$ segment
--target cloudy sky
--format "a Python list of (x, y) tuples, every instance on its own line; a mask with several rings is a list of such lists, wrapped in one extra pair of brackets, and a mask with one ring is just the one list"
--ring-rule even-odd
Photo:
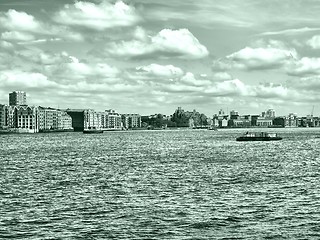
[(131, 113), (150, 114), (157, 113), (172, 114), (179, 105), (187, 110), (195, 109), (208, 115), (214, 114), (221, 108), (227, 111), (235, 109), (241, 114), (259, 113), (269, 108), (275, 108), (277, 115), (283, 115), (293, 112), (301, 116), (310, 114), (314, 105), (314, 115), (320, 115), (320, 18), (319, 14), (320, 4), (318, 0), (227, 0), (172, 0), (168, 1), (142, 0), (125, 0), (121, 1), (101, 0), (73, 1), (67, 0), (0, 0), (0, 103), (8, 104), (8, 92), (15, 90), (27, 91), (28, 104), (64, 108), (93, 108), (97, 110), (114, 109), (121, 113)]

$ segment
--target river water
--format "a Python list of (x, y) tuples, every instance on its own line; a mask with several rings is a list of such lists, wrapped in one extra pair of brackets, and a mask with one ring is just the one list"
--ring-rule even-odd
[(23, 135), (0, 135), (0, 239), (320, 239), (320, 129), (316, 128), (302, 129), (271, 129), (270, 132), (278, 132), (285, 138), (281, 141), (267, 142), (236, 142), (235, 138), (246, 130), (223, 130), (217, 131), (197, 130), (109, 132), (95, 135), (85, 135), (81, 133), (67, 133)]

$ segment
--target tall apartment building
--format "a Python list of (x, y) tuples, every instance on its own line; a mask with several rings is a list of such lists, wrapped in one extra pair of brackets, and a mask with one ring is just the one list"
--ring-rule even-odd
[(141, 116), (138, 114), (122, 114), (121, 119), (122, 117), (122, 123), (124, 128), (127, 129), (137, 128), (141, 128)]
[(9, 104), (10, 106), (21, 105), (27, 105), (27, 102), (26, 93), (22, 91), (15, 91), (11, 93), (9, 93)]

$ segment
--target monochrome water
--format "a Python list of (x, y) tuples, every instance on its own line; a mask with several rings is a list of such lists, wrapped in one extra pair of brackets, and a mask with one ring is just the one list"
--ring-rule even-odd
[(107, 132), (91, 136), (76, 132), (40, 134), (0, 135), (0, 239), (7, 239), (320, 239), (320, 187), (320, 128), (300, 128), (298, 129), (269, 129), (283, 136), (282, 141), (268, 142), (238, 142), (234, 140), (246, 130), (228, 129), (216, 131), (198, 130), (172, 130)]

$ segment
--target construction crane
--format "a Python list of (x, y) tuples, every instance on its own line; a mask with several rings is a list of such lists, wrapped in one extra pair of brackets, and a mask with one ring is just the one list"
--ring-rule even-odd
[(310, 127), (314, 127), (313, 116), (314, 109), (314, 105), (313, 105), (310, 117)]

